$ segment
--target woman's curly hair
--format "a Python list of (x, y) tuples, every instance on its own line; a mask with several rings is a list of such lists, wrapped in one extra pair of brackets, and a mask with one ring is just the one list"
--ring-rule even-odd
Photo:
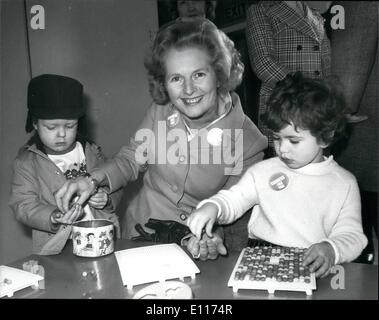
[(240, 58), (240, 54), (236, 49), (232, 40), (229, 39), (226, 34), (217, 28), (212, 22), (205, 18), (195, 17), (197, 18), (180, 18), (163, 26), (159, 31), (155, 39), (151, 50), (145, 59), (145, 68), (147, 69), (149, 86), (150, 93), (154, 101), (158, 104), (165, 104), (169, 102), (169, 99), (165, 85), (165, 70), (164, 59), (167, 52), (171, 49), (193, 48), (194, 47), (206, 50), (211, 61), (210, 62), (214, 70), (221, 89), (228, 91), (234, 90), (242, 81), (244, 66)]
[(302, 129), (309, 130), (314, 137), (320, 142), (330, 145), (340, 138), (344, 134), (346, 125), (346, 107), (345, 100), (340, 87), (338, 79), (334, 77), (322, 80), (303, 77), (300, 71), (286, 76), (284, 80), (278, 82), (273, 91), (267, 103), (267, 110), (262, 119), (270, 130), (274, 132), (278, 132), (285, 127), (290, 124)]

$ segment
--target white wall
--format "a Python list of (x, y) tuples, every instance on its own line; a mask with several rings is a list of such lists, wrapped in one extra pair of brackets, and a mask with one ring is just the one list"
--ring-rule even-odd
[[(29, 27), (29, 34), (32, 72), (34, 76), (44, 73), (55, 73), (73, 77), (81, 81), (84, 87), (86, 105), (91, 123), (92, 137), (100, 145), (107, 156), (114, 154), (123, 144), (127, 143), (151, 101), (149, 94), (143, 62), (144, 55), (150, 44), (152, 36), (158, 27), (156, 1), (150, 0), (27, 0), (27, 7), (31, 19), (30, 8), (37, 3), (45, 8), (45, 30), (34, 30)], [(29, 231), (15, 220), (7, 204), (9, 196), (11, 175), (11, 165), (18, 149), (27, 139), (24, 129), (26, 114), (26, 91), (29, 78), (27, 64), (26, 37), (23, 6), (23, 0), (1, 0), (1, 88), (0, 139), (1, 153), (0, 180), (0, 264), (7, 263), (31, 253), (31, 241)]]
[(0, 111), (1, 113), (0, 154), (0, 254), (0, 263), (2, 264), (31, 251), (31, 243), (27, 230), (20, 225), (14, 218), (12, 213), (8, 206), (9, 190), (11, 175), (11, 166), (17, 150), (26, 138), (23, 128), (25, 116), (25, 107), (26, 95), (25, 86), (28, 80), (25, 28), (23, 22), (23, 10), (22, 1), (2, 1), (1, 18), (1, 97)]

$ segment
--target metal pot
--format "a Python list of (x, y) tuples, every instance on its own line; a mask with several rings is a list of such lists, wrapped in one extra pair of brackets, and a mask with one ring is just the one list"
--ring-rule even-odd
[(78, 256), (87, 257), (98, 257), (106, 255), (113, 253), (114, 249), (114, 226), (112, 222), (108, 220), (102, 219), (96, 219), (94, 220), (81, 221), (73, 223), (73, 231), (72, 235), (73, 243), (73, 253)]

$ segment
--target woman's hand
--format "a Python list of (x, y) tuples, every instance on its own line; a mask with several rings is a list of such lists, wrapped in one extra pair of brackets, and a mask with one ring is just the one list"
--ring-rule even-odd
[(204, 234), (202, 239), (198, 240), (196, 236), (192, 236), (187, 243), (187, 249), (192, 255), (196, 259), (200, 258), (200, 260), (204, 261), (209, 259), (214, 260), (220, 255), (226, 255), (227, 251), (223, 243), (222, 229), (220, 228), (214, 232), (212, 239), (206, 234)]
[(322, 243), (317, 243), (308, 248), (304, 255), (303, 264), (305, 266), (309, 266), (310, 272), (315, 272), (315, 276), (323, 278), (329, 274), (331, 270), (331, 268), (334, 264), (335, 258), (335, 253), (333, 248), (330, 243), (326, 242), (320, 242)]
[(58, 207), (61, 212), (67, 212), (70, 210), (69, 206), (72, 199), (74, 195), (78, 195), (79, 197), (76, 202), (81, 205), (91, 196), (95, 190), (95, 187), (88, 178), (84, 177), (78, 177), (77, 179), (68, 181), (55, 193), (55, 197), (56, 203)]
[(197, 238), (199, 240), (203, 239), (202, 238), (203, 229), (205, 228), (206, 233), (209, 239), (213, 237), (212, 233), (213, 225), (215, 224), (217, 217), (218, 209), (216, 205), (212, 203), (206, 203), (198, 209), (193, 212), (189, 217), (187, 221), (187, 224), (191, 231)]
[(97, 193), (90, 197), (88, 202), (90, 206), (96, 209), (103, 209), (106, 205), (108, 203), (109, 197), (107, 193), (106, 193), (104, 189), (100, 188)]
[(83, 214), (83, 209), (81, 205), (77, 203), (74, 203), (70, 210), (65, 213), (64, 214), (59, 212), (57, 213), (52, 214), (51, 218), (51, 222), (54, 224), (65, 224), (69, 225), (80, 219)]

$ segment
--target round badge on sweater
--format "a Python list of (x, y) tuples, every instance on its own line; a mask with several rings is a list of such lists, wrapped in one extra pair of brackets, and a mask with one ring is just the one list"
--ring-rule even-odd
[(207, 140), (210, 145), (215, 146), (219, 146), (222, 144), (222, 140), (223, 130), (219, 128), (213, 128), (208, 132), (207, 136)]
[(285, 174), (281, 172), (280, 172), (273, 174), (269, 179), (269, 185), (272, 189), (276, 191), (280, 191), (284, 189), (288, 186), (289, 180), (288, 176)]

